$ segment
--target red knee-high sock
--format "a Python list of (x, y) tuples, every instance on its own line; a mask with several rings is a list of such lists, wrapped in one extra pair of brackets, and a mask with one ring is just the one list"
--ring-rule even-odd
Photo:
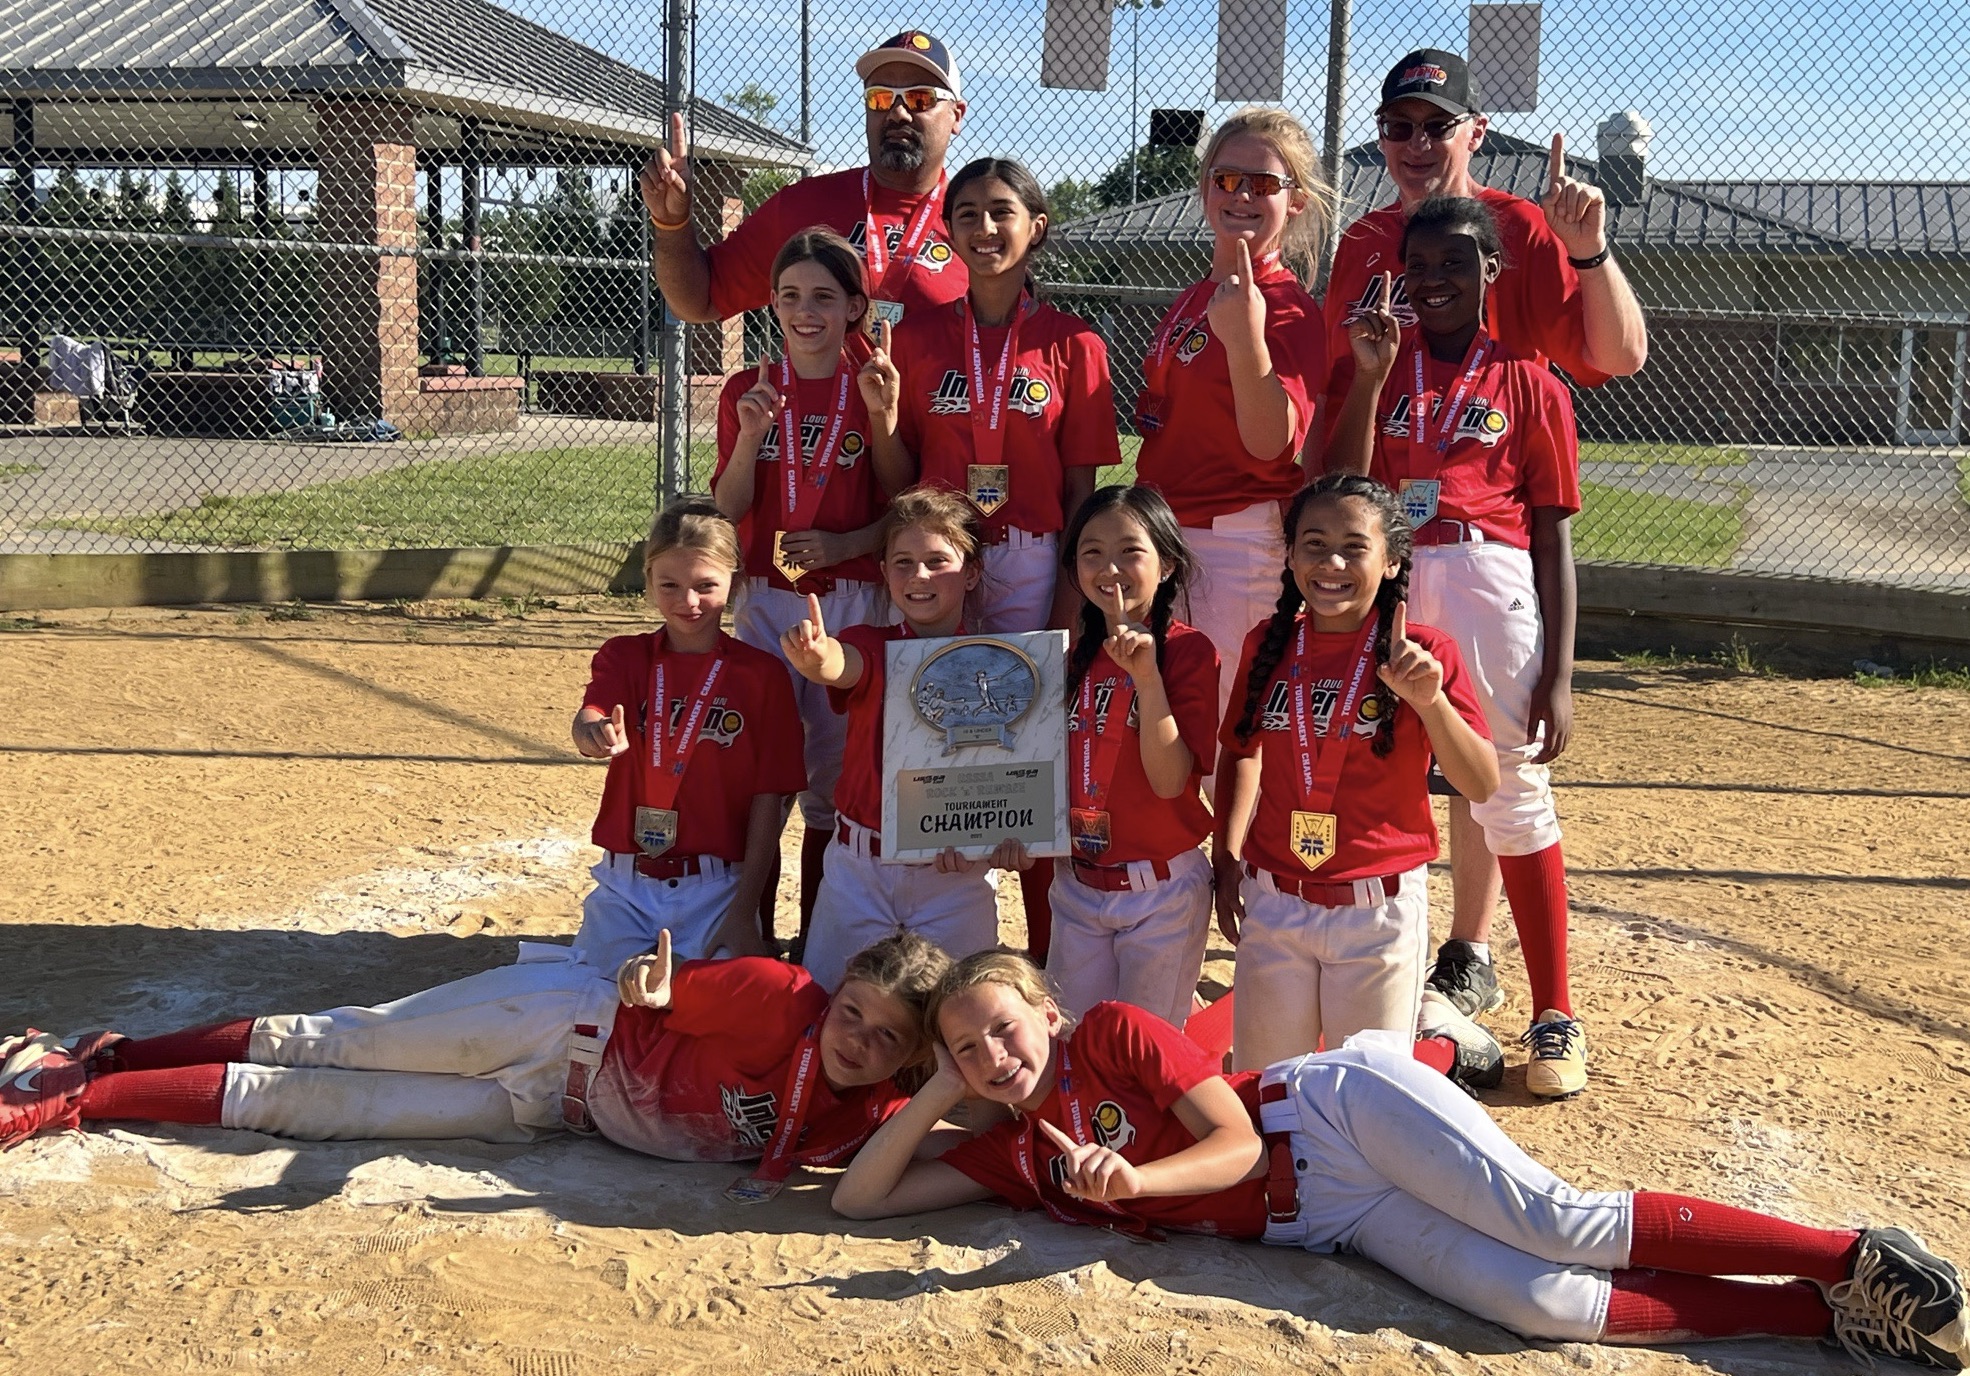
[(1534, 1015), (1552, 1008), (1572, 1017), (1567, 960), (1568, 896), (1564, 863), (1559, 842), (1531, 855), (1498, 857), (1503, 884), (1513, 914), (1527, 970)]
[(116, 1043), (105, 1053), (103, 1069), (112, 1072), (150, 1071), (185, 1066), (244, 1061), (254, 1019), (236, 1019), (182, 1030), (153, 1038), (129, 1039)]
[(1831, 1328), (1831, 1310), (1819, 1289), (1806, 1280), (1776, 1284), (1645, 1269), (1615, 1270), (1603, 1340), (1613, 1344), (1642, 1345), (1757, 1335), (1823, 1338)]
[(1414, 1059), (1446, 1076), (1450, 1076), (1455, 1066), (1456, 1044), (1450, 1038), (1439, 1036), (1419, 1038), (1414, 1042), (1412, 1053)]
[(1042, 858), (1020, 874), (1021, 893), (1029, 931), (1029, 955), (1033, 962), (1044, 967), (1050, 946), (1051, 932), (1050, 888), (1054, 875), (1054, 861)]
[(107, 1074), (93, 1079), (84, 1090), (78, 1104), (83, 1119), (127, 1119), (213, 1126), (220, 1123), (227, 1066), (221, 1063)]
[(1826, 1230), (1792, 1223), (1771, 1216), (1702, 1199), (1665, 1193), (1636, 1192), (1633, 1197), (1633, 1229), (1629, 1265), (1704, 1275), (1791, 1275), (1832, 1285), (1848, 1278), (1861, 1234), (1852, 1230)]

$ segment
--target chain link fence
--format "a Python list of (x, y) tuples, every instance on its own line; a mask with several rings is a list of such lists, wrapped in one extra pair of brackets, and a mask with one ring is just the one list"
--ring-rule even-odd
[(1393, 198), (1373, 138), (1372, 109), (1389, 63), (1419, 45), (1468, 49), (1493, 113), (1477, 179), (1536, 198), (1552, 132), (1566, 133), (1575, 171), (1610, 190), (1613, 240), (1650, 318), (1651, 356), (1642, 374), (1577, 393), (1586, 497), (1575, 535), (1580, 558), (1970, 592), (1970, 386), (1970, 168), (1954, 81), (1935, 79), (1970, 55), (1970, 10), (1934, 2), (1839, 7), (1791, 0), (1703, 9), (1655, 0), (1613, 11), (1576, 0), (1480, 7), (1230, 0), (946, 4), (933, 13), (814, 0), (795, 7), (728, 0), (656, 8), (546, 0), (220, 0), (192, 9), (139, 0), (113, 37), (88, 8), (17, 4), (0, 30), (0, 275), (0, 553), (561, 545), (637, 539), (656, 492), (709, 485), (717, 381), (772, 343), (763, 318), (689, 328), (665, 321), (634, 176), (680, 105), (691, 111), (700, 219), (712, 233), (803, 172), (866, 162), (854, 56), (900, 28), (931, 27), (959, 58), (969, 107), (951, 165), (991, 152), (1021, 157), (1051, 190), (1050, 290), (1109, 340), (1124, 440), (1150, 328), (1209, 256), (1196, 198), (1196, 132), (1248, 99), (1275, 100), (1323, 131), (1350, 216)]

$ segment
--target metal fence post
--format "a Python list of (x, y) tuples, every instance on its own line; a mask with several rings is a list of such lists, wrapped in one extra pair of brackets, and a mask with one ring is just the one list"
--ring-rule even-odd
[[(689, 432), (688, 377), (688, 326), (671, 312), (666, 302), (662, 338), (662, 410), (660, 440), (660, 463), (657, 488), (660, 505), (681, 491), (687, 471), (686, 460)], [(667, 0), (666, 104), (670, 111), (686, 111), (689, 119), (691, 24), (690, 0)]]
[[(1343, 130), (1346, 71), (1351, 23), (1351, 0), (1330, 0), (1330, 26), (1324, 118), (1322, 164), (1328, 183), (1338, 195), (1343, 190)], [(1313, 289), (1315, 296), (1324, 296), (1327, 282), (1339, 236), (1339, 218), (1347, 212), (1340, 207), (1334, 220), (1323, 227)]]

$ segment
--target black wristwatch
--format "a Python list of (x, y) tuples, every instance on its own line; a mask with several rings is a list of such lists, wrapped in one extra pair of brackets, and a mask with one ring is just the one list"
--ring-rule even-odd
[(1611, 243), (1607, 243), (1599, 253), (1587, 258), (1577, 258), (1569, 255), (1567, 261), (1575, 269), (1581, 271), (1597, 268), (1603, 264), (1610, 258), (1612, 251)]

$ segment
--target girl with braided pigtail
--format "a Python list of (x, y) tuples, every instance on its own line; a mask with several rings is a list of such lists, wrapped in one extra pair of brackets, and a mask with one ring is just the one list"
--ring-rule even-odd
[[(1247, 636), (1236, 681), (1245, 685), (1243, 706), (1219, 737), (1226, 761), (1217, 775), (1215, 856), (1219, 926), (1237, 948), (1233, 1064), (1255, 1069), (1370, 1029), (1416, 1033), (1428, 939), (1426, 865), (1438, 851), (1427, 786), (1431, 756), (1465, 796), (1483, 797), (1498, 783), (1495, 754), (1461, 657), (1449, 637), (1407, 621), (1406, 592), (1412, 534), (1392, 493), (1358, 475), (1328, 475), (1299, 493), (1286, 516), (1290, 541), (1276, 611)], [(1493, 1044), (1446, 1042), (1424, 1057), (1468, 1084), (1488, 1078), (1503, 1064)]]
[(1220, 661), (1210, 637), (1178, 620), (1195, 564), (1169, 503), (1151, 488), (1110, 486), (1091, 494), (1067, 526), (1062, 555), (1063, 581), (1071, 580), (1081, 600), (1067, 674), (1069, 803), (1073, 850), (1070, 862), (1056, 867), (1050, 890), (1055, 927), (1047, 968), (1068, 1008), (1079, 1012), (1108, 999), (1135, 1004), (1181, 1027), (1189, 1016), (1202, 964), (1211, 908), (1211, 867), (1200, 847), (1211, 827), (1200, 784), (1214, 764)]

